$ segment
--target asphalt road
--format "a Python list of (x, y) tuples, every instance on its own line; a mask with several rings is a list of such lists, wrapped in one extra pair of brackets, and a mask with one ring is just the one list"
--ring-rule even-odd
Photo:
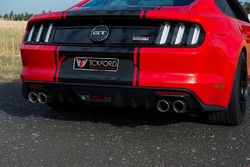
[(0, 86), (0, 167), (7, 167), (19, 166), (24, 167), (33, 167), (48, 166), (54, 167), (101, 166), (133, 166), (137, 167), (142, 166), (214, 166), (237, 167), (250, 165), (250, 107), (246, 116), (246, 121), (240, 126), (236, 127), (216, 126), (205, 124), (195, 117), (191, 116), (179, 116), (156, 114), (144, 111), (139, 111), (134, 109), (108, 108), (85, 108), (80, 110), (67, 112), (56, 112), (45, 106), (38, 104), (30, 104), (21, 98), (21, 85), (18, 83), (2, 83)]

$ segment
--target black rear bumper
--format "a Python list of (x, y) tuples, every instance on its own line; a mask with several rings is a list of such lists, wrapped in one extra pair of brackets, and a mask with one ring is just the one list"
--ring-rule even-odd
[(167, 99), (170, 101), (180, 100), (179, 99), (186, 101), (189, 107), (190, 111), (206, 112), (215, 111), (222, 111), (227, 109), (221, 106), (209, 105), (205, 105), (192, 91), (184, 89), (167, 89), (163, 88), (143, 87), (122, 86), (106, 85), (80, 84), (64, 83), (59, 83), (39, 82), (33, 81), (35, 82), (23, 82), (23, 97), (27, 99), (28, 97), (28, 93), (32, 91), (37, 93), (42, 92), (46, 93), (51, 97), (52, 101), (58, 101), (62, 103), (74, 104), (81, 103), (89, 105), (104, 105), (120, 107), (126, 106), (137, 107), (155, 108), (157, 101), (163, 99)]

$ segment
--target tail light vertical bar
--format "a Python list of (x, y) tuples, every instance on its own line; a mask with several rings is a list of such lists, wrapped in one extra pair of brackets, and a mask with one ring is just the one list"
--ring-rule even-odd
[(31, 42), (35, 28), (35, 25), (33, 25), (29, 33), (28, 37), (27, 42)]
[(185, 30), (185, 25), (183, 24), (179, 24), (178, 27), (178, 31), (175, 39), (173, 38), (174, 41), (172, 42), (177, 45), (177, 44), (181, 44)]
[(193, 37), (191, 43), (192, 45), (197, 44), (200, 36), (201, 28), (197, 25), (195, 25), (195, 27)]
[(169, 23), (166, 23), (164, 26), (160, 40), (159, 44), (161, 45), (166, 43), (168, 36), (169, 36), (170, 28), (171, 27)]
[(53, 26), (52, 22), (49, 26), (48, 30), (46, 34), (44, 42), (47, 43), (49, 42), (49, 40), (52, 30)]
[(39, 42), (40, 40), (43, 29), (43, 25), (41, 25), (36, 38), (36, 42)]

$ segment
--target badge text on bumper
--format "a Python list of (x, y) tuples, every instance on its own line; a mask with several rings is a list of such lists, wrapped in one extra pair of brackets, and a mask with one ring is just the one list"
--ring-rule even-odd
[(118, 71), (119, 63), (119, 59), (111, 58), (100, 58), (82, 57), (76, 57), (75, 59), (74, 57), (73, 69), (75, 70), (79, 70), (96, 71), (107, 71), (114, 72)]

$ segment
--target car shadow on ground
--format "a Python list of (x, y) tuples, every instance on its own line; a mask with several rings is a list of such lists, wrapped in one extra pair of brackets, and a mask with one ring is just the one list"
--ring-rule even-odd
[(158, 126), (170, 124), (175, 124), (185, 122), (206, 123), (205, 120), (193, 115), (179, 115), (167, 113), (167, 114), (158, 113), (154, 111), (141, 108), (134, 109), (126, 107), (126, 108), (99, 107), (97, 107), (68, 108), (63, 110), (54, 110), (49, 107), (45, 105), (36, 104), (32, 104), (22, 98), (21, 91), (21, 84), (17, 82), (11, 83), (4, 83), (0, 84), (0, 112), (4, 112), (12, 116), (21, 117), (36, 117), (66, 121), (82, 121), (99, 122), (111, 124), (117, 126), (126, 126), (133, 127), (143, 125), (151, 125)]

